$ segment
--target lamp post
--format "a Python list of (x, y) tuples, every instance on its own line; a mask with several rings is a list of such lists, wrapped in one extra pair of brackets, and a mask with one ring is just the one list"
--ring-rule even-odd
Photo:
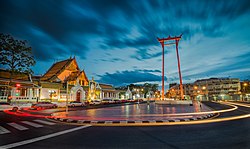
[(66, 112), (66, 115), (68, 115), (68, 81), (66, 81), (66, 110), (65, 108)]
[(196, 86), (194, 86), (195, 93), (194, 91), (195, 95), (194, 93), (195, 96), (196, 101), (197, 99), (197, 91), (198, 87)]
[(207, 96), (206, 86), (204, 86), (202, 87), (203, 93), (205, 96), (206, 100), (208, 100), (208, 94)]
[(220, 100), (224, 100), (224, 96), (226, 95), (222, 94), (221, 95), (222, 99)]
[(243, 84), (243, 93), (242, 97), (243, 99), (242, 100), (244, 101), (244, 96), (243, 95), (247, 96), (246, 95), (246, 88), (248, 84), (246, 82), (244, 83)]

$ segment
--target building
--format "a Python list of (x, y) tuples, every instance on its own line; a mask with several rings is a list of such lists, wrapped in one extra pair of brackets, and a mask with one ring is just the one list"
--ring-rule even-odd
[(14, 73), (11, 78), (11, 74), (10, 71), (7, 71), (3, 69), (0, 69), (0, 101), (4, 102), (8, 101), (11, 102), (11, 101), (16, 103), (21, 102), (34, 102), (38, 101), (40, 94), (40, 89), (41, 89), (36, 83), (32, 81), (32, 77), (30, 75), (23, 73)]
[(27, 74), (21, 73), (13, 75), (12, 79), (10, 79), (10, 72), (4, 70), (0, 70), (0, 101), (21, 102), (21, 101), (26, 102), (49, 101), (55, 102), (76, 101), (82, 101), (90, 99), (111, 99), (116, 97), (116, 91), (112, 85), (99, 83), (95, 82), (93, 78), (89, 81), (84, 71), (79, 68), (75, 57), (54, 63), (43, 76), (31, 76)]
[(240, 82), (241, 90), (242, 97), (241, 97), (243, 101), (250, 101), (250, 81), (249, 80), (245, 80), (245, 81)]
[(116, 98), (116, 91), (114, 87), (112, 85), (106, 84), (97, 83), (97, 90), (96, 95), (97, 93), (97, 98), (102, 100), (103, 99), (112, 99)]
[(70, 58), (66, 60), (60, 61), (53, 64), (49, 69), (38, 81), (39, 86), (41, 86), (41, 94), (40, 99), (44, 100), (49, 99), (56, 102), (59, 101), (65, 101), (67, 97), (67, 90), (69, 95), (68, 99), (69, 101), (73, 100), (80, 101), (86, 100), (88, 89), (88, 84), (89, 82), (84, 70), (80, 70), (76, 61), (75, 56), (74, 58)]
[[(198, 80), (193, 83), (187, 84), (183, 84), (184, 93), (185, 95), (185, 99), (205, 100), (240, 100), (240, 92), (241, 88), (240, 84), (240, 80), (236, 78), (212, 78), (208, 79), (204, 79)], [(178, 84), (176, 85), (171, 87), (168, 94), (170, 98), (174, 98), (179, 99), (180, 93), (179, 89), (179, 85)]]
[(208, 80), (207, 81), (207, 90), (209, 99), (217, 100), (219, 99), (226, 100), (230, 100), (234, 99), (236, 100), (240, 100), (240, 92), (241, 88), (240, 84), (240, 80), (236, 78), (212, 78)]

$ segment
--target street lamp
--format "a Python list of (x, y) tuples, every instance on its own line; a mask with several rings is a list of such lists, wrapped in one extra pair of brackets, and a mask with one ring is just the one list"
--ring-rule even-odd
[(243, 96), (245, 93), (246, 95), (246, 87), (249, 85), (246, 83), (247, 82), (243, 83), (243, 93), (244, 93), (242, 96), (242, 97), (244, 101), (244, 96)]
[(222, 94), (221, 95), (222, 99), (220, 100), (224, 100), (224, 96), (226, 95)]
[[(197, 101), (197, 91), (195, 91), (194, 93), (193, 91), (195, 99), (194, 100), (196, 99)], [(197, 90), (199, 88), (196, 86), (194, 86), (194, 90)]]
[(203, 91), (204, 89), (203, 93), (205, 96), (206, 100), (208, 100), (208, 94), (207, 96), (206, 86), (203, 86), (202, 89)]

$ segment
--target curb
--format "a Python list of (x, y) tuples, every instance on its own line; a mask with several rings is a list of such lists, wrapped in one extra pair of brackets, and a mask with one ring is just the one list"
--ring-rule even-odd
[(147, 124), (164, 123), (168, 123), (181, 122), (194, 121), (201, 120), (205, 119), (210, 118), (216, 115), (217, 114), (212, 113), (205, 116), (201, 116), (196, 118), (176, 119), (164, 120), (145, 120), (147, 121), (139, 120), (132, 120), (124, 121), (126, 120), (116, 121), (118, 120), (114, 121), (110, 120), (104, 121), (100, 120), (102, 121), (92, 120), (93, 121), (85, 120), (76, 120), (64, 118), (60, 118), (52, 116), (50, 119), (53, 119), (59, 121), (68, 123), (83, 124), (93, 124), (91, 125), (100, 124), (124, 124), (122, 125), (131, 124)]

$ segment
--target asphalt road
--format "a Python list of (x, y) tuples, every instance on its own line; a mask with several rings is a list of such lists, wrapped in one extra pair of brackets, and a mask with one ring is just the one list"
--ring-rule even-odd
[(53, 133), (65, 130), (66, 129), (70, 129), (76, 127), (76, 126), (61, 124), (63, 123), (54, 122), (45, 118), (26, 117), (22, 117), (5, 114), (4, 112), (0, 112), (0, 146), (2, 145), (29, 139), (36, 137)]
[(17, 148), (24, 149), (29, 149), (38, 148), (42, 149), (47, 148), (116, 148), (162, 148), (177, 149), (181, 148), (186, 149), (190, 148), (195, 149), (207, 149), (215, 148), (222, 149), (250, 149), (250, 134), (249, 129), (250, 123), (250, 119), (241, 119), (241, 120), (217, 123), (213, 123), (200, 125), (193, 125), (171, 126), (149, 127), (90, 127), (73, 132), (68, 134), (22, 146)]
[[(238, 109), (230, 112), (220, 113), (219, 117), (221, 118), (226, 117), (236, 116), (240, 115), (249, 114), (250, 112), (250, 108), (245, 107), (236, 105), (238, 106)], [(205, 104), (215, 110), (220, 110), (233, 108), (230, 106), (218, 103), (212, 102), (202, 102)], [(250, 126), (249, 127), (250, 129)]]
[[(0, 149), (4, 145), (9, 145), (9, 148), (13, 142), (18, 144), (16, 148), (31, 149), (36, 148), (40, 149), (49, 148), (58, 148), (62, 149), (67, 148), (139, 148), (163, 148), (186, 149), (190, 148), (195, 149), (205, 148), (234, 149), (250, 149), (250, 118), (231, 121), (222, 122), (205, 124), (187, 125), (161, 126), (147, 127), (148, 126), (136, 127), (96, 127), (92, 126), (88, 127), (70, 125), (58, 122), (52, 122), (54, 125), (48, 125), (40, 123), (36, 121), (38, 118), (28, 117), (18, 117), (7, 115), (3, 113), (0, 113), (1, 126), (9, 130), (11, 133), (0, 134)], [(250, 113), (249, 108), (239, 107), (237, 110), (220, 115), (220, 117), (225, 117), (245, 114)], [(223, 105), (210, 102), (206, 104), (217, 110), (230, 107)], [(27, 130), (18, 130), (6, 123), (12, 123), (14, 122), (28, 128)], [(44, 126), (40, 128), (35, 128), (26, 124), (23, 124), (22, 121), (35, 122)], [(24, 140), (34, 141), (39, 136), (39, 141), (31, 143), (23, 143), (26, 145), (20, 145)], [(73, 129), (80, 129), (67, 133), (64, 134), (65, 131)], [(46, 138), (47, 136), (52, 134), (56, 134), (55, 136)], [(50, 122), (49, 120), (42, 118), (38, 120), (42, 120)]]

